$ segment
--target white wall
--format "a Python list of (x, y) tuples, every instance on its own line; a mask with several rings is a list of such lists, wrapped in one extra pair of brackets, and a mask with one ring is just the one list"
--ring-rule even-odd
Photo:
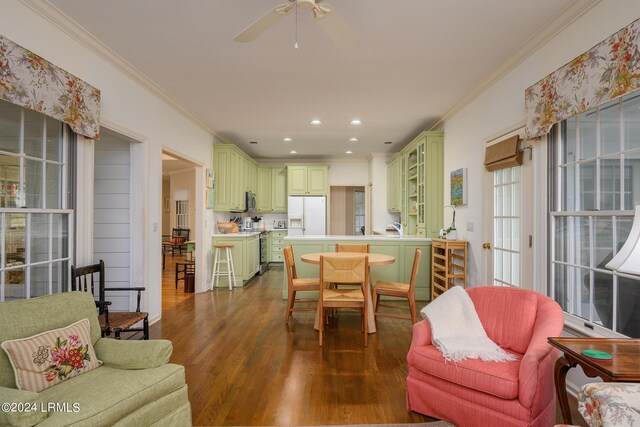
[[(603, 0), (539, 49), (460, 111), (444, 122), (445, 142), (444, 170), (445, 174), (444, 204), (449, 205), (449, 172), (465, 166), (468, 171), (468, 205), (457, 209), (456, 221), (460, 238), (469, 240), (469, 285), (484, 285), (485, 272), (484, 257), (481, 246), (485, 238), (482, 231), (487, 220), (483, 213), (483, 205), (486, 195), (483, 185), (485, 171), (483, 165), (485, 141), (488, 137), (524, 121), (524, 90), (539, 80), (630, 23), (640, 16), (640, 2), (636, 0)], [(448, 225), (451, 221), (451, 209), (444, 209), (444, 223)], [(474, 224), (474, 233), (466, 230), (467, 221)]]
[(387, 210), (387, 167), (386, 162), (391, 156), (390, 154), (372, 153), (369, 162), (369, 169), (370, 181), (372, 185), (371, 204), (372, 226), (373, 230), (384, 232), (387, 224), (390, 224), (397, 220), (401, 220), (399, 214), (390, 214)]
[[(143, 165), (138, 165), (147, 190), (143, 197), (143, 214), (139, 217), (144, 233), (143, 245), (139, 249), (140, 261), (138, 265), (141, 270), (132, 286), (148, 286), (143, 303), (153, 322), (161, 315), (161, 253), (162, 197), (161, 180), (162, 168), (161, 153), (164, 148), (205, 167), (212, 167), (213, 134), (179, 112), (155, 94), (146, 89), (74, 38), (17, 0), (4, 0), (0, 22), (3, 35), (100, 89), (102, 96), (102, 124), (128, 136), (143, 140)], [(204, 194), (197, 194), (196, 203), (197, 215), (196, 240), (201, 241), (211, 233), (213, 224), (211, 211), (204, 211)], [(202, 269), (195, 290), (203, 290), (207, 263), (198, 264), (198, 270)], [(197, 254), (198, 259), (210, 259), (209, 245), (198, 245)], [(204, 189), (204, 175), (200, 183)], [(80, 240), (84, 236), (75, 236)]]

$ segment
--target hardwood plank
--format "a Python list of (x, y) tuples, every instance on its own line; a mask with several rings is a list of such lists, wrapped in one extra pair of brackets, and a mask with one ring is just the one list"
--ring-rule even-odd
[(378, 318), (378, 334), (370, 334), (368, 347), (362, 347), (361, 316), (355, 311), (342, 311), (326, 328), (323, 347), (319, 347), (317, 331), (313, 329), (315, 312), (294, 312), (288, 326), (282, 322), (287, 302), (281, 298), (284, 269), (272, 266), (263, 276), (254, 278), (247, 286), (230, 291), (221, 289), (199, 294), (185, 294), (182, 285), (176, 290), (174, 283), (175, 261), (185, 257), (167, 255), (163, 279), (163, 319), (150, 327), (151, 338), (163, 338), (173, 341), (174, 349), (171, 361), (185, 366), (194, 425), (240, 426), (411, 423), (431, 421), (433, 419), (406, 410), (405, 394), (407, 369), (406, 356), (411, 340), (411, 321), (388, 318)]

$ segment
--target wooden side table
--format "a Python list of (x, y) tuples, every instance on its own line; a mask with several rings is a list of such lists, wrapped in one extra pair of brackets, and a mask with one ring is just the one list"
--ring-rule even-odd
[(431, 273), (432, 277), (431, 290), (431, 301), (458, 283), (466, 288), (467, 241), (459, 240), (434, 239), (432, 241), (432, 252)]
[[(555, 379), (555, 386), (565, 424), (572, 424), (566, 388), (566, 377), (569, 369), (579, 365), (588, 377), (599, 377), (606, 382), (640, 382), (640, 339), (576, 338), (550, 337), (547, 342), (560, 350), (565, 354), (557, 360), (554, 373)], [(603, 351), (611, 354), (614, 359), (607, 361), (601, 361), (583, 356), (582, 351), (587, 349)]]

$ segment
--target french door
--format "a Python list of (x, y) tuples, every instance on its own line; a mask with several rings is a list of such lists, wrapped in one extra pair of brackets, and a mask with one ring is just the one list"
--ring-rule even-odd
[[(487, 197), (485, 205), (485, 238), (483, 246), (485, 255), (486, 277), (486, 285), (519, 287), (533, 290), (533, 215), (534, 211), (533, 200), (533, 168), (529, 150), (523, 154), (523, 164), (485, 173), (485, 193)], [(524, 146), (528, 146), (525, 140)]]

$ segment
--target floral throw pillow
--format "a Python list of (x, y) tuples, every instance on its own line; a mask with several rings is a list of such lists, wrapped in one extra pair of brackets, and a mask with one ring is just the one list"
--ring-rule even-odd
[(102, 362), (98, 360), (91, 342), (89, 319), (83, 319), (66, 327), (44, 332), (27, 338), (5, 341), (0, 345), (8, 355), (15, 374), (17, 387), (22, 390), (38, 392), (100, 366)]

